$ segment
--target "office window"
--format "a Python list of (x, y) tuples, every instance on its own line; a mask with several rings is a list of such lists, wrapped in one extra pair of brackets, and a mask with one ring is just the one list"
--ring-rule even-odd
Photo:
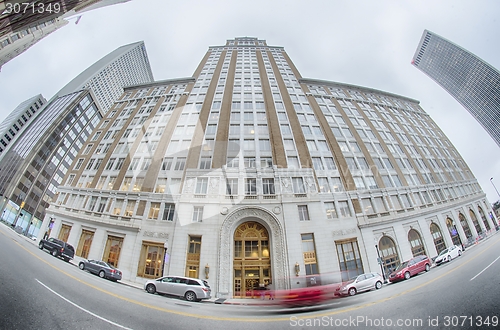
[(324, 161), (325, 159), (326, 169), (331, 170), (335, 170), (336, 168), (335, 163), (332, 157), (326, 157), (325, 156)]
[(256, 166), (256, 161), (255, 157), (244, 157), (244, 166), (247, 168), (255, 168)]
[(149, 212), (148, 215), (148, 219), (155, 220), (157, 219), (159, 214), (160, 208), (160, 203), (158, 202), (152, 202), (150, 206)]
[(255, 195), (257, 194), (256, 183), (256, 179), (254, 178), (248, 178), (246, 179), (245, 180), (245, 194), (248, 195)]
[(174, 158), (171, 158), (167, 157), (163, 159), (161, 169), (165, 171), (170, 170), (172, 165), (173, 159)]
[(194, 206), (193, 209), (193, 213), (192, 222), (202, 222), (203, 216), (203, 206)]
[(373, 204), (370, 198), (364, 198), (360, 201), (362, 201), (362, 205), (364, 213), (367, 215), (369, 215), (375, 213), (374, 209)]
[(195, 278), (199, 278), (199, 266), (200, 262), (201, 244), (201, 236), (193, 236), (189, 235), (189, 243), (186, 260), (186, 267), (185, 276)]
[(115, 167), (115, 170), (121, 170), (122, 167), (125, 161), (125, 159), (123, 158), (119, 158)]
[(262, 179), (263, 185), (263, 194), (266, 195), (274, 195), (275, 193), (274, 178), (264, 178)]
[(89, 251), (91, 246), (94, 235), (94, 232), (86, 230), (82, 230), (82, 232), (76, 251), (76, 255), (81, 257), (84, 258), (88, 258)]
[(171, 203), (165, 203), (164, 206), (163, 215), (162, 220), (169, 221), (173, 221), (175, 212), (175, 204)]
[(340, 217), (351, 217), (351, 211), (350, 209), (347, 201), (340, 201), (338, 202)]
[(82, 158), (78, 159), (78, 160), (75, 166), (75, 170), (79, 170), (81, 167), (84, 161), (84, 160), (85, 159)]
[(187, 158), (182, 157), (178, 157), (180, 158), (177, 158), (174, 170), (180, 170), (178, 171), (184, 170), (186, 159)]
[(293, 189), (294, 193), (298, 194), (302, 194), (306, 193), (304, 184), (303, 179), (302, 177), (293, 177), (292, 179)]
[(324, 170), (322, 159), (319, 157), (314, 157), (312, 158), (313, 164), (313, 166), (315, 170)]
[(318, 177), (319, 191), (321, 193), (330, 193), (331, 191), (331, 189), (329, 185), (328, 178), (324, 177)]
[(342, 281), (346, 281), (359, 275), (364, 273), (363, 267), (358, 245), (357, 240), (354, 240), (349, 242), (336, 243), (336, 247), (338, 256), (339, 264), (342, 276)]
[(196, 188), (195, 193), (198, 194), (206, 194), (207, 192), (208, 182), (208, 178), (197, 178)]
[(164, 255), (165, 251), (163, 244), (158, 243), (154, 243), (144, 242), (142, 246), (139, 264), (138, 269), (137, 276), (148, 278), (156, 278), (161, 276), (163, 267), (164, 267), (163, 260), (166, 260)]
[(308, 221), (310, 220), (309, 216), (308, 209), (307, 205), (298, 205), (299, 220), (302, 221)]
[(327, 219), (331, 219), (338, 218), (338, 215), (335, 207), (335, 203), (333, 202), (325, 202), (324, 204), (327, 217)]
[(211, 167), (211, 158), (209, 157), (201, 157), (200, 161), (200, 165), (199, 168), (202, 169), (210, 169)]
[(229, 195), (237, 195), (238, 193), (238, 179), (236, 178), (228, 178), (226, 181), (226, 194)]
[(319, 272), (315, 250), (315, 245), (314, 236), (311, 232), (310, 234), (301, 234), (302, 242), (303, 258), (305, 269), (306, 275), (318, 274)]

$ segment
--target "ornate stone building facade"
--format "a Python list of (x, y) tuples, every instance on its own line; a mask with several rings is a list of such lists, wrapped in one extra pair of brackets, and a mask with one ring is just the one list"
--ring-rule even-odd
[(50, 207), (44, 224), (52, 234), (76, 246), (77, 258), (102, 259), (119, 267), (127, 280), (141, 282), (166, 274), (208, 278), (216, 297), (248, 297), (257, 287), (272, 282), (277, 289), (306, 285), (312, 275), (322, 274), (324, 281), (338, 281), (366, 271), (380, 271), (379, 256), (385, 273), (411, 256), (425, 253), (431, 257), (453, 242), (464, 243), (493, 228), (495, 222), (484, 215), (491, 211), (486, 197), (466, 164), (446, 137), (415, 100), (389, 93), (352, 85), (302, 78), (282, 47), (269, 46), (263, 39), (236, 37), (222, 46), (210, 47), (192, 77), (127, 87), (122, 96), (111, 108), (82, 148), (59, 188), (57, 198)]

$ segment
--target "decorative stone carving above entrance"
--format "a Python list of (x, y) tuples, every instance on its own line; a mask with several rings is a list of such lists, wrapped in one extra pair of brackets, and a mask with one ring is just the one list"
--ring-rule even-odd
[(282, 224), (268, 211), (264, 209), (256, 207), (243, 207), (230, 213), (223, 222), (220, 231), (219, 264), (219, 273), (218, 280), (217, 297), (230, 297), (233, 293), (232, 283), (233, 275), (233, 264), (234, 234), (237, 227), (242, 223), (246, 221), (252, 221), (260, 223), (267, 228), (269, 234), (271, 250), (271, 261), (273, 274), (272, 275), (275, 289), (287, 289), (289, 285), (285, 280), (288, 275), (287, 267), (288, 263), (285, 246), (284, 234)]

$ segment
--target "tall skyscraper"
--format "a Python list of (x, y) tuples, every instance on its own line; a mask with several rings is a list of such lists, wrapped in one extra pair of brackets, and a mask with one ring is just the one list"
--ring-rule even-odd
[(56, 18), (25, 29), (7, 34), (0, 38), (0, 70), (3, 65), (22, 53), (28, 50), (32, 46), (50, 34), (56, 31), (60, 28), (68, 24), (68, 21), (60, 18)]
[(58, 189), (58, 195), (48, 209), (40, 235), (50, 228), (52, 235), (76, 246), (76, 258), (102, 259), (120, 268), (125, 279), (142, 283), (163, 274), (183, 274), (198, 278), (208, 278), (215, 297), (244, 297), (263, 284), (272, 282), (278, 290), (307, 284), (304, 275), (322, 274), (324, 282), (344, 280), (367, 271), (381, 271), (376, 259), (380, 253), (385, 273), (416, 255), (426, 254), (432, 257), (451, 244), (467, 244), (481, 233), (493, 229), (494, 223), (486, 217), (491, 207), (472, 173), (451, 143), (415, 99), (368, 88), (329, 81), (303, 79), (283, 47), (269, 46), (265, 40), (246, 37), (228, 40), (224, 45), (210, 47), (192, 76), (127, 87), (82, 147)]
[[(0, 194), (4, 196), (0, 203), (0, 212), (3, 220), (16, 225), (20, 220), (21, 225), (29, 234), (36, 233), (41, 224), (41, 220), (45, 215), (45, 210), (54, 195), (56, 189), (81, 146), (87, 135), (95, 126), (97, 112), (100, 119), (109, 107), (121, 96), (124, 86), (152, 82), (153, 78), (143, 41), (120, 47), (96, 62), (64, 87), (48, 102), (41, 106), (37, 103), (32, 106), (28, 105), (31, 99), (19, 105), (0, 126), (7, 130), (0, 139), (2, 151), (0, 155)], [(85, 104), (91, 112), (84, 115), (81, 109), (73, 110), (75, 99), (89, 99)], [(82, 121), (75, 124), (77, 134), (68, 129), (76, 120)], [(70, 134), (68, 138), (60, 140), (61, 131)], [(32, 222), (36, 225), (33, 230), (28, 227)], [(60, 150), (56, 143), (64, 143)], [(49, 142), (43, 139), (47, 136), (51, 136)], [(58, 157), (64, 157), (62, 163)], [(68, 149), (75, 142), (75, 147)], [(25, 124), (23, 129), (18, 125)], [(58, 164), (52, 164), (53, 160)]]
[(46, 104), (42, 110), (34, 114), (34, 118), (30, 120), (23, 132), (22, 137), (13, 142), (0, 162), (0, 194), (2, 198), (0, 202), (1, 220), (18, 227), (28, 235), (36, 236), (45, 215), (45, 211), (55, 193), (57, 188), (83, 143), (99, 122), (102, 116), (89, 90), (84, 90), (60, 97)]
[(500, 72), (480, 58), (468, 51), (432, 32), (425, 30), (412, 60), (412, 64), (431, 78), (441, 86), (472, 114), (500, 147)]
[(0, 1), (0, 69), (6, 63), (17, 56), (26, 51), (32, 46), (50, 34), (62, 27), (68, 24), (68, 20), (64, 19), (76, 15), (80, 15), (84, 12), (107, 6), (130, 1), (131, 0), (72, 0), (40, 1), (10, 0)]
[(148, 83), (154, 81), (153, 74), (151, 69), (144, 42), (140, 41), (120, 47), (102, 58), (89, 67), (56, 93), (52, 99), (82, 89), (91, 89), (94, 93), (101, 110), (105, 113), (121, 95), (123, 92), (123, 87), (137, 84)]
[(5, 119), (0, 125), (0, 163), (3, 157), (3, 156), (8, 149), (9, 145), (13, 144), (22, 134), (24, 130), (28, 125), (32, 118), (35, 118), (35, 114), (47, 103), (46, 99), (40, 94), (39, 94), (19, 104)]

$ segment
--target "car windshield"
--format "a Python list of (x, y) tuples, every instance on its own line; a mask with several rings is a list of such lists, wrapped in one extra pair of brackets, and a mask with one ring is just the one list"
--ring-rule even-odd
[(446, 249), (442, 251), (438, 256), (441, 256), (447, 253), (448, 251), (448, 249)]
[(395, 270), (396, 271), (398, 271), (402, 269), (407, 267), (408, 263), (408, 261), (404, 262), (398, 266)]

